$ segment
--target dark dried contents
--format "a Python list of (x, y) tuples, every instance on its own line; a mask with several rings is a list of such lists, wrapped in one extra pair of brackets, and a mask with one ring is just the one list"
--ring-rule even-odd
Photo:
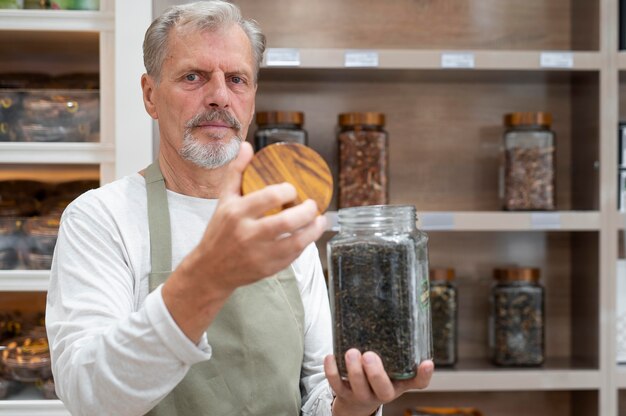
[(335, 354), (337, 358), (341, 375), (348, 376), (344, 359), (345, 352), (352, 347), (362, 351), (374, 351), (382, 358), (384, 366), (391, 378), (401, 379), (410, 378), (416, 374), (417, 354), (413, 339), (415, 331), (411, 324), (416, 305), (415, 288), (411, 288), (412, 262), (414, 247), (409, 243), (400, 244), (396, 241), (373, 241), (335, 246), (331, 255), (332, 279), (334, 295), (335, 321)]
[(457, 293), (455, 287), (445, 282), (431, 282), (430, 291), (430, 297), (432, 316), (432, 329), (433, 335), (434, 361), (436, 366), (451, 366), (456, 363), (457, 355)]
[(509, 366), (530, 366), (543, 364), (544, 358), (544, 332), (543, 293), (542, 288), (532, 285), (519, 283), (507, 285), (499, 285), (494, 288), (493, 299), (493, 330), (494, 344), (493, 359), (495, 364)]

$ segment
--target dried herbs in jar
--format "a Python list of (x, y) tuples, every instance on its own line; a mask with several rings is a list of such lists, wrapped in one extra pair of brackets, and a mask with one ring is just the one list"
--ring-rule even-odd
[(458, 311), (457, 290), (453, 283), (455, 277), (455, 273), (454, 269), (448, 268), (435, 268), (430, 270), (430, 298), (432, 319), (433, 349), (434, 362), (437, 367), (444, 366), (453, 366), (457, 360), (457, 319)]
[(339, 165), (338, 204), (340, 208), (369, 205), (382, 205), (388, 203), (388, 134), (383, 128), (386, 121), (383, 113), (345, 113), (339, 115), (340, 131), (338, 135)]
[(505, 210), (556, 210), (555, 190), (556, 186), (555, 147), (555, 135), (550, 129), (552, 119), (550, 113), (539, 112), (535, 113), (518, 112), (505, 115), (504, 121), (507, 129), (504, 135), (504, 146), (503, 169), (501, 180), (501, 187), (502, 205)]
[(333, 322), (334, 350), (342, 377), (348, 377), (344, 358), (347, 350), (355, 348), (363, 352), (372, 351), (380, 355), (388, 375), (394, 379), (407, 379), (415, 376), (419, 362), (432, 358), (432, 346), (428, 281), (427, 235), (415, 228), (415, 208), (411, 206), (366, 206), (340, 209), (338, 215), (340, 232), (328, 242), (329, 283)]
[(544, 289), (539, 283), (540, 271), (535, 268), (507, 268), (494, 270), (494, 276), (496, 283), (492, 289), (491, 300), (490, 325), (490, 345), (494, 364), (505, 366), (532, 366), (541, 365), (544, 361), (544, 332), (545, 328), (544, 309)]

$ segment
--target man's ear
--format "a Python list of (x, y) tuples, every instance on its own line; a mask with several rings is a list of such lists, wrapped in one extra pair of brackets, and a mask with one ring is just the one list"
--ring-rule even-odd
[(156, 90), (155, 92), (156, 83), (153, 77), (147, 74), (143, 74), (141, 78), (141, 86), (142, 88), (144, 105), (147, 112), (154, 120), (158, 119), (158, 114), (155, 101), (154, 102)]

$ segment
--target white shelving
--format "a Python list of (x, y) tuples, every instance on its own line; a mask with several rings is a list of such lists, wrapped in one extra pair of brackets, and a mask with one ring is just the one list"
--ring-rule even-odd
[(72, 11), (50, 10), (0, 10), (0, 29), (5, 30), (42, 31), (90, 31), (94, 32), (113, 31), (114, 27), (115, 16), (113, 12), (99, 11)]
[(23, 164), (98, 164), (111, 163), (115, 161), (115, 150), (112, 145), (101, 143), (23, 143), (15, 142), (13, 143), (0, 143), (0, 163)]
[(4, 271), (0, 271), (0, 292), (13, 291), (47, 291), (49, 285), (50, 271), (48, 270), (8, 270)]

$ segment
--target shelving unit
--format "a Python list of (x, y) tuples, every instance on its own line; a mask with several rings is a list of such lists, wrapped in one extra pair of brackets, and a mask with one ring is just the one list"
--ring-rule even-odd
[[(84, 72), (95, 72), (100, 74), (100, 142), (93, 143), (0, 143), (0, 179), (17, 179), (66, 180), (96, 176), (103, 184), (146, 167), (152, 159), (152, 123), (143, 108), (139, 80), (143, 71), (141, 45), (145, 29), (152, 19), (152, 1), (146, 0), (129, 2), (121, 0), (101, 0), (101, 11), (76, 11), (0, 10), (0, 51), (3, 56), (0, 66), (0, 73), (17, 72), (48, 72), (54, 74)], [(14, 303), (13, 299), (37, 295), (38, 303), (42, 300), (40, 295), (48, 289), (50, 272), (46, 270), (14, 270), (0, 272), (0, 294), (4, 305)], [(60, 400), (43, 400), (40, 392), (32, 385), (5, 400), (0, 400), (0, 415), (15, 416), (70, 416)]]
[[(416, 205), (420, 227), (428, 231), (431, 265), (456, 268), (459, 294), (459, 362), (454, 369), (437, 369), (430, 387), (424, 392), (411, 392), (385, 406), (384, 415), (400, 416), (406, 408), (420, 405), (475, 406), (488, 415), (618, 415), (618, 382), (626, 379), (615, 364), (614, 295), (618, 229), (626, 222), (615, 211), (618, 98), (625, 100), (620, 109), (626, 117), (626, 76), (618, 82), (618, 68), (626, 71), (626, 53), (617, 51), (617, 0), (499, 1), (408, 1), (388, 2), (323, 0), (302, 8), (284, 0), (259, 3), (251, 0), (236, 0), (246, 15), (258, 20), (276, 54), (267, 54), (259, 80), (256, 110), (303, 110), (310, 146), (323, 155), (336, 173), (338, 163), (335, 139), (338, 113), (350, 111), (379, 111), (386, 114), (389, 135), (390, 203)], [(501, 369), (489, 364), (487, 346), (487, 304), (492, 268), (513, 263), (540, 267), (546, 291), (546, 364), (536, 369)], [(509, 111), (552, 111), (557, 139), (557, 212), (502, 212), (499, 207), (497, 180), (503, 115)], [(329, 231), (318, 245), (324, 263), (326, 242), (336, 230), (336, 211), (330, 211)], [(353, 53), (364, 54), (360, 67), (349, 67), (346, 63)]]

